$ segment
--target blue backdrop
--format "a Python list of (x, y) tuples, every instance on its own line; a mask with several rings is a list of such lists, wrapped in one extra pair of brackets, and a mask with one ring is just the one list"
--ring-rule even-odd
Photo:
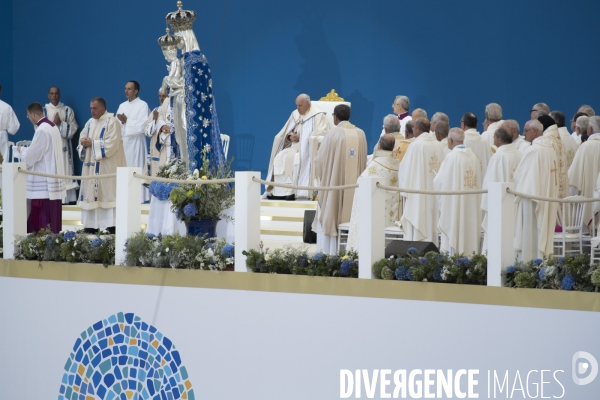
[[(447, 112), (454, 127), (464, 112), (473, 111), (482, 122), (486, 103), (501, 103), (505, 118), (517, 119), (522, 125), (528, 118), (532, 104), (543, 101), (571, 117), (582, 103), (598, 106), (599, 79), (594, 73), (598, 60), (600, 28), (594, 17), (600, 10), (600, 3), (592, 1), (485, 1), (475, 0), (449, 1), (354, 0), (343, 1), (305, 0), (301, 3), (276, 0), (184, 0), (184, 9), (194, 9), (199, 16), (193, 28), (211, 67), (221, 130), (232, 137), (229, 155), (243, 159), (237, 166), (266, 172), (272, 140), (293, 110), (296, 96), (303, 91), (316, 100), (333, 88), (353, 105), (352, 121), (366, 131), (370, 148), (377, 140), (384, 116), (392, 111), (390, 106), (396, 94), (409, 95), (412, 108), (424, 107), (430, 115), (437, 111)], [(14, 106), (22, 126), (15, 139), (31, 138), (33, 131), (26, 118), (25, 106), (32, 101), (47, 102), (47, 87), (58, 84), (62, 93), (62, 101), (74, 108), (80, 126), (89, 118), (89, 100), (95, 96), (104, 96), (112, 113), (125, 98), (123, 87), (130, 78), (141, 82), (140, 96), (152, 107), (158, 105), (156, 94), (167, 66), (156, 40), (164, 33), (166, 13), (176, 10), (176, 1), (163, 0), (86, 2), (71, 0), (35, 0), (19, 1), (1, 0), (0, 25), (0, 81), (5, 87), (2, 98)], [(250, 161), (242, 153), (248, 142), (254, 143)]]

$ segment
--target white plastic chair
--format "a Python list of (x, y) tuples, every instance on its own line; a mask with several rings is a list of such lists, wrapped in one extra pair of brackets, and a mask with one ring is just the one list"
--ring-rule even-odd
[[(555, 255), (564, 257), (568, 253), (582, 253), (583, 249), (582, 237), (583, 223), (583, 215), (584, 203), (562, 203), (562, 232), (556, 233), (554, 235), (554, 243)], [(575, 250), (571, 249), (567, 251), (567, 243), (579, 243), (579, 249)], [(578, 196), (570, 196), (565, 199), (581, 200), (584, 197)], [(556, 252), (556, 249), (560, 249), (560, 252)]]
[(230, 140), (230, 138), (228, 135), (224, 134), (221, 133), (220, 135), (222, 143), (224, 154), (225, 158), (227, 158)]
[(349, 232), (349, 227), (350, 223), (349, 222), (347, 223), (343, 223), (338, 225), (338, 235), (337, 248), (338, 252), (341, 250), (345, 250), (347, 245), (348, 238)]

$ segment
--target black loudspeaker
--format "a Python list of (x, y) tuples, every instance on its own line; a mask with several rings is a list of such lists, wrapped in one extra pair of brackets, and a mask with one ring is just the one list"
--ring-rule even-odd
[(317, 234), (311, 230), (312, 225), (316, 214), (316, 210), (305, 210), (304, 214), (303, 233), (303, 242), (311, 244), (317, 243)]
[(408, 253), (408, 249), (412, 247), (416, 249), (418, 254), (424, 254), (428, 252), (433, 251), (439, 254), (439, 248), (431, 242), (417, 241), (413, 241), (393, 240), (388, 245), (385, 250), (385, 257), (388, 258), (391, 256), (404, 255)]

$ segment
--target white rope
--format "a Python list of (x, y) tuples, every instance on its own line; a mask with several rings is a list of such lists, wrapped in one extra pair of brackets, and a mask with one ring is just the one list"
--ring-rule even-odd
[(583, 203), (600, 202), (600, 198), (588, 198), (570, 199), (566, 198), (562, 199), (545, 197), (536, 196), (514, 191), (508, 188), (506, 188), (507, 193), (512, 194), (519, 197), (534, 200), (551, 202), (564, 203)]
[(358, 188), (358, 184), (352, 184), (336, 186), (327, 187), (309, 186), (303, 186), (288, 184), (277, 183), (260, 179), (253, 177), (252, 180), (256, 182), (270, 186), (286, 188), (291, 189), (301, 190), (318, 191), (330, 191), (351, 189)]
[(424, 190), (416, 190), (396, 187), (383, 185), (377, 182), (376, 186), (381, 189), (385, 190), (401, 192), (408, 193), (420, 194), (437, 195), (462, 195), (479, 194), (483, 194), (488, 193), (488, 190), (479, 190), (457, 191), (446, 191)]
[(234, 183), (236, 179), (232, 178), (223, 179), (203, 180), (199, 179), (195, 180), (182, 180), (166, 178), (145, 176), (146, 175), (140, 175), (134, 172), (133, 175), (135, 178), (148, 181), (155, 181), (167, 183), (188, 184), (196, 185), (209, 184), (217, 184)]
[(40, 172), (28, 171), (24, 170), (19, 166), (18, 172), (28, 175), (40, 176), (44, 177), (60, 179), (71, 180), (90, 180), (101, 179), (114, 178), (118, 175), (116, 173), (100, 175), (80, 176), (62, 175), (42, 173)]

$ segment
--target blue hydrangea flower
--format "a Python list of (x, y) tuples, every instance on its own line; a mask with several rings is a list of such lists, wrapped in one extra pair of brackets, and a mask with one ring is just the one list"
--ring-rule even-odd
[(507, 266), (506, 272), (509, 273), (514, 273), (516, 271), (516, 267), (513, 265), (508, 267)]
[(538, 275), (539, 279), (543, 281), (545, 278), (545, 277), (547, 266), (542, 266), (538, 273)]
[(420, 259), (420, 263), (423, 264), (427, 263), (426, 262), (426, 258), (425, 257), (421, 257)]
[(561, 285), (562, 283), (562, 288), (565, 290), (571, 290), (573, 287), (575, 283), (575, 279), (569, 274), (567, 274), (562, 280)]
[(223, 248), (221, 252), (221, 255), (227, 257), (234, 257), (234, 246), (230, 244), (226, 244)]
[(313, 257), (314, 262), (315, 261), (319, 261), (323, 259), (326, 256), (321, 252), (316, 253)]
[(303, 256), (301, 256), (300, 255), (299, 260), (300, 265), (305, 266), (308, 264), (308, 260), (307, 257)]
[(104, 242), (105, 241), (99, 238), (94, 238), (90, 243), (92, 247), (97, 247), (103, 244)]
[(433, 277), (435, 281), (442, 281), (442, 267), (438, 267), (433, 270)]
[(415, 254), (417, 253), (417, 249), (413, 247), (410, 247), (407, 252), (409, 253), (407, 254)]
[(395, 264), (398, 266), (402, 265), (404, 263), (405, 259), (403, 258), (398, 258), (395, 260)]
[(190, 217), (196, 216), (198, 214), (198, 210), (194, 204), (190, 203), (183, 208), (183, 212), (185, 216)]
[(353, 267), (355, 263), (354, 261), (350, 259), (345, 259), (341, 264), (341, 269), (342, 275), (347, 276), (350, 271)]
[(416, 280), (415, 279), (413, 275), (413, 271), (415, 270), (415, 267), (410, 267), (407, 272), (407, 278), (412, 281)]
[(151, 233), (147, 233), (146, 237), (147, 236), (149, 239), (153, 239), (157, 236), (155, 234)]
[(395, 276), (397, 280), (406, 280), (408, 279), (407, 274), (407, 268), (403, 265), (396, 268), (395, 272)]
[(437, 258), (438, 265), (442, 265), (445, 260), (445, 256), (441, 254), (439, 254)]
[(465, 258), (461, 258), (457, 259), (457, 265), (462, 268), (467, 268), (469, 264), (470, 260), (469, 258), (463, 257)]
[(178, 187), (178, 185), (173, 183), (158, 183), (158, 185), (155, 190), (156, 194), (155, 194), (158, 199), (162, 201), (166, 201), (169, 197), (171, 191), (176, 187)]
[(193, 197), (194, 200), (198, 200), (199, 199), (199, 195), (198, 194), (194, 194)]
[(75, 239), (76, 235), (75, 232), (71, 231), (66, 231), (63, 237), (63, 241), (66, 242), (70, 241), (71, 240)]
[(149, 190), (150, 194), (156, 197), (158, 197), (157, 190), (160, 184), (160, 183), (156, 181), (152, 181), (149, 186)]
[(49, 235), (45, 237), (46, 246), (48, 247), (52, 246), (54, 238), (54, 235)]
[(538, 258), (538, 259), (533, 260), (533, 264), (538, 265), (540, 265), (543, 261), (543, 260)]

